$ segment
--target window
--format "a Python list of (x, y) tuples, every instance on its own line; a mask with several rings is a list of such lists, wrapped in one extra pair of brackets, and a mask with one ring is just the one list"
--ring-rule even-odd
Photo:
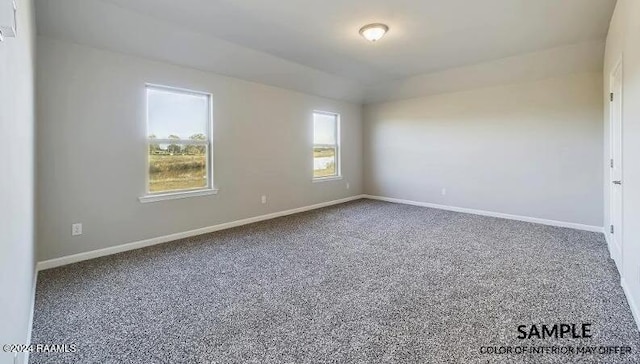
[(340, 142), (339, 123), (339, 115), (334, 113), (322, 112), (314, 112), (313, 116), (314, 132), (314, 179), (324, 179), (340, 177), (340, 153), (339, 146)]
[(212, 189), (211, 134), (211, 98), (209, 94), (160, 86), (146, 85), (147, 103), (148, 159), (147, 196), (204, 191)]

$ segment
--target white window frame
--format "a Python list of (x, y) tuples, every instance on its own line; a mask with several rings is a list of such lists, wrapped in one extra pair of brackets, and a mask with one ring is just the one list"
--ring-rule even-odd
[[(212, 94), (210, 93), (175, 87), (148, 83), (145, 85), (146, 121), (145, 119), (146, 128), (146, 144), (145, 196), (139, 197), (139, 201), (143, 203), (210, 195), (216, 194), (219, 190), (214, 187), (213, 148), (213, 119)], [(151, 139), (148, 134), (149, 128), (149, 111), (148, 92), (150, 89), (182, 94), (201, 96), (206, 96), (208, 100), (208, 118), (206, 134), (207, 138), (205, 141), (199, 141), (186, 139), (178, 141), (171, 139)], [(149, 168), (150, 166), (149, 149), (151, 144), (170, 144), (193, 145), (204, 145), (207, 150), (207, 162), (206, 166), (207, 170), (207, 186), (203, 188), (196, 188), (171, 191), (155, 192), (149, 192), (150, 180)]]
[[(313, 150), (316, 148), (336, 148), (336, 175), (332, 176), (321, 177), (317, 177), (313, 176), (312, 181), (315, 182), (322, 182), (327, 181), (338, 180), (342, 179), (341, 166), (342, 166), (341, 159), (341, 115), (338, 113), (318, 110), (314, 110), (312, 114), (312, 126), (314, 122), (316, 114), (327, 115), (334, 117), (336, 121), (335, 136), (336, 144), (315, 144), (315, 125), (313, 128), (313, 136), (312, 159), (313, 164)], [(314, 170), (312, 169), (312, 175)]]

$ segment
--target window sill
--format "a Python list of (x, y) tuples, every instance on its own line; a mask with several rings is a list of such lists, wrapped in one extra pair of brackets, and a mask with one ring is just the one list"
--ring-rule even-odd
[(327, 177), (313, 178), (312, 182), (314, 183), (321, 182), (330, 181), (341, 180), (344, 178), (341, 176), (334, 176), (330, 177)]
[(138, 198), (141, 203), (149, 203), (162, 201), (195, 197), (213, 195), (218, 193), (218, 189), (207, 189), (203, 190), (186, 191), (169, 193), (158, 194), (154, 194), (143, 196)]

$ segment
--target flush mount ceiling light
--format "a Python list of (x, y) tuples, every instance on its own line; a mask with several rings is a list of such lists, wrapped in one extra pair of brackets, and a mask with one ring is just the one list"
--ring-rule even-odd
[(359, 32), (364, 38), (372, 42), (375, 42), (384, 36), (388, 32), (389, 28), (387, 25), (379, 23), (375, 23), (373, 24), (369, 24), (362, 27)]

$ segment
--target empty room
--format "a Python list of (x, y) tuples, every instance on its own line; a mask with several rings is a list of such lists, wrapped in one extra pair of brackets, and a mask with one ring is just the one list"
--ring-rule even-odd
[(124, 363), (640, 363), (640, 137), (640, 0), (279, 0), (0, 0), (0, 134), (2, 141), (0, 199), (0, 364)]

